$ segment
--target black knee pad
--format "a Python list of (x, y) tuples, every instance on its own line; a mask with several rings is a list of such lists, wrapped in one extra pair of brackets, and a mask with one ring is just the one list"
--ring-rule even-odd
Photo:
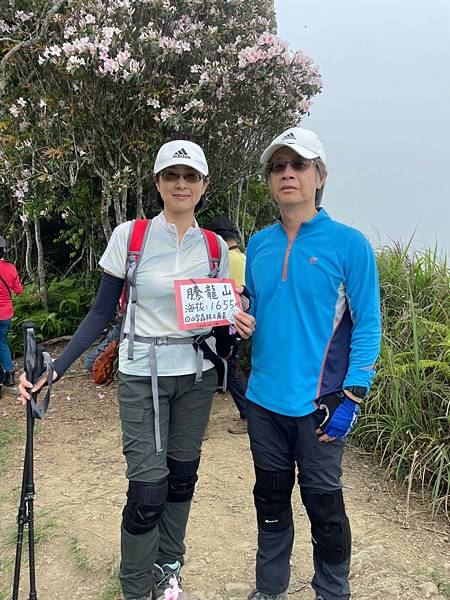
[(257, 515), (258, 524), (261, 529), (268, 531), (284, 531), (291, 525), (292, 520), (291, 496), (294, 483), (295, 474), (294, 469), (287, 471), (270, 471), (264, 470), (255, 465), (256, 482), (253, 491), (254, 499)]
[(301, 488), (301, 497), (311, 523), (312, 542), (316, 553), (326, 562), (332, 564), (338, 564), (349, 558), (351, 551), (351, 534), (349, 521), (346, 514), (342, 490), (337, 490), (328, 492), (312, 491)]
[(168, 490), (167, 501), (175, 503), (185, 502), (192, 499), (194, 492), (196, 483), (198, 479), (197, 472), (200, 461), (200, 457), (191, 461), (178, 461), (167, 457), (167, 467), (169, 468), (168, 485)]
[(155, 528), (163, 512), (167, 495), (168, 485), (167, 478), (156, 484), (151, 484), (135, 481), (129, 481), (129, 488), (127, 494), (127, 502), (123, 510), (123, 525), (126, 531), (132, 534), (136, 535), (145, 533)]

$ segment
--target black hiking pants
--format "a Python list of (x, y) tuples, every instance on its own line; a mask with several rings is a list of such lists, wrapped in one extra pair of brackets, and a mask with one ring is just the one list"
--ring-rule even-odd
[[(256, 483), (254, 492), (258, 518), (258, 547), (256, 561), (256, 588), (265, 594), (279, 594), (288, 588), (290, 577), (290, 561), (294, 538), (294, 530), (290, 500), (296, 469), (303, 503), (305, 503), (312, 527), (312, 538), (318, 537), (319, 544), (313, 545), (314, 576), (311, 584), (317, 596), (326, 600), (348, 600), (350, 596), (348, 579), (350, 563), (350, 531), (342, 499), (341, 466), (345, 442), (339, 439), (329, 443), (319, 442), (315, 431), (324, 417), (316, 411), (304, 417), (290, 417), (270, 411), (252, 402), (247, 400), (248, 430), (256, 475)], [(328, 513), (321, 510), (320, 505), (324, 500), (331, 507)], [(326, 533), (329, 529), (333, 533), (327, 540)], [(326, 523), (320, 523), (321, 515)], [(342, 561), (340, 555), (345, 556)]]

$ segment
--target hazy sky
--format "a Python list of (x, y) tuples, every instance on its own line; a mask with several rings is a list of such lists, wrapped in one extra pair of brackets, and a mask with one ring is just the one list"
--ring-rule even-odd
[(359, 228), (374, 241), (408, 240), (417, 226), (414, 247), (438, 244), (450, 249), (450, 0), (276, 0), (278, 33), (294, 50), (301, 49), (319, 65), (324, 82), (323, 93), (314, 99), (310, 115), (301, 124), (319, 133), (327, 154), (329, 175), (323, 204), (335, 218)]

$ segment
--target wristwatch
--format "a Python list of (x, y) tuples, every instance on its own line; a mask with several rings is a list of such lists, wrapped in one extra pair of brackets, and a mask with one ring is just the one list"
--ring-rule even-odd
[(364, 399), (366, 396), (368, 391), (366, 387), (360, 386), (349, 386), (344, 389), (344, 392), (347, 391), (354, 396), (360, 400)]

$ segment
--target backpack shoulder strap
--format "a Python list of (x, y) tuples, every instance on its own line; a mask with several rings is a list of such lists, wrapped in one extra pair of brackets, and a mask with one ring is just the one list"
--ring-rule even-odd
[(218, 237), (216, 233), (206, 229), (201, 228), (202, 235), (203, 235), (206, 247), (210, 269), (209, 277), (213, 278), (217, 276), (220, 266), (222, 250)]
[(132, 223), (130, 230), (128, 241), (127, 255), (134, 254), (140, 258), (144, 244), (145, 240), (147, 236), (148, 227), (150, 223), (150, 219), (135, 219)]
[[(129, 337), (128, 350), (128, 359), (133, 360), (137, 297), (136, 288), (136, 283), (137, 269), (150, 229), (151, 220), (147, 219), (137, 219), (132, 222), (128, 238), (127, 255), (125, 270), (125, 282), (120, 301), (119, 311), (121, 316), (124, 317), (127, 309), (128, 303), (131, 302), (130, 311)], [(124, 334), (124, 328), (125, 318), (123, 318), (120, 338), (122, 342)]]

